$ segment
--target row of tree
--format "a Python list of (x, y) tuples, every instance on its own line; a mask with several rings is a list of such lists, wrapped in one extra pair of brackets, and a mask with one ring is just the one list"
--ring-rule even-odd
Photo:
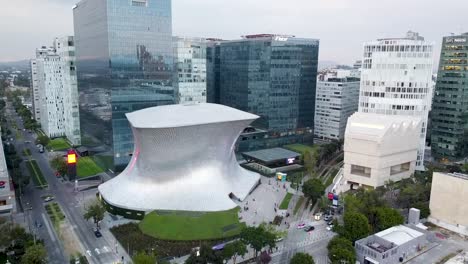
[(45, 263), (46, 258), (47, 256), (45, 248), (42, 241), (37, 239), (31, 234), (26, 232), (25, 229), (18, 225), (12, 223), (4, 218), (0, 218), (0, 251), (8, 252), (8, 260), (13, 264), (21, 263), (24, 264), (34, 264)]

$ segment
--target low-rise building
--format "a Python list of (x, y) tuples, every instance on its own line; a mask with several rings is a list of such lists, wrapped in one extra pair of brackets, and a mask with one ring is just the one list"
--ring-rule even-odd
[(16, 211), (16, 205), (14, 188), (9, 175), (6, 163), (4, 151), (3, 144), (0, 144), (0, 216), (9, 216)]
[(434, 224), (458, 233), (468, 236), (468, 175), (459, 173), (449, 173), (433, 172), (430, 202), (430, 217), (427, 219)]
[(408, 178), (414, 173), (417, 155), (417, 151), (419, 144), (418, 140), (421, 127), (421, 119), (417, 117), (407, 116), (390, 116), (378, 114), (362, 113), (355, 113), (348, 120), (345, 136), (344, 147), (344, 177), (346, 181), (351, 187), (360, 186), (371, 187), (375, 188), (383, 185), (389, 181), (395, 182), (405, 178)]
[(412, 225), (398, 225), (400, 226), (395, 226), (365, 238), (359, 240), (355, 242), (355, 248), (357, 260), (361, 263), (368, 264), (387, 264), (402, 263), (413, 257), (418, 255), (430, 245), (427, 232)]

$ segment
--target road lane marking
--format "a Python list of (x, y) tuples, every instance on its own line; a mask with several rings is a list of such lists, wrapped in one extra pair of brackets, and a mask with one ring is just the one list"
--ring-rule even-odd
[(103, 249), (104, 252), (106, 253), (110, 251), (108, 247), (106, 246), (104, 246)]
[(48, 218), (46, 218), (44, 213), (41, 214), (41, 215), (43, 219), (46, 226), (48, 232), (51, 238), (52, 242), (55, 242), (56, 240), (51, 228), (47, 219)]
[(92, 255), (90, 250), (87, 250), (86, 252), (91, 258)]
[(100, 252), (98, 248), (95, 248), (95, 251), (99, 256)]

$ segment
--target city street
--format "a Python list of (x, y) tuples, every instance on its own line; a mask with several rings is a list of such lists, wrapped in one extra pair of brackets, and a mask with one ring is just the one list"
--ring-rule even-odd
[[(125, 260), (130, 259), (123, 249), (119, 248), (109, 231), (103, 230), (103, 237), (96, 238), (93, 232), (94, 223), (84, 220), (82, 208), (79, 207), (78, 201), (80, 194), (75, 192), (74, 187), (74, 183), (65, 182), (55, 176), (53, 169), (49, 165), (47, 149), (44, 153), (39, 153), (34, 143), (35, 139), (34, 134), (22, 130), (22, 122), (9, 103), (8, 106), (7, 115), (15, 120), (19, 130), (22, 135), (22, 141), (14, 141), (18, 155), (22, 155), (24, 148), (29, 148), (31, 152), (31, 159), (36, 160), (39, 167), (48, 183), (48, 188), (42, 189), (36, 189), (33, 185), (33, 179), (23, 192), (22, 203), (24, 208), (32, 210), (26, 210), (23, 216), (15, 217), (18, 221), (22, 221), (37, 237), (44, 240), (49, 259), (47, 263), (55, 263), (60, 264), (67, 263), (66, 259), (70, 256), (64, 256), (64, 247), (54, 229), (52, 223), (45, 212), (43, 199), (40, 196), (47, 195), (51, 195), (55, 197), (55, 201), (59, 204), (66, 218), (71, 225), (71, 229), (78, 241), (76, 241), (80, 246), (81, 255), (86, 255), (90, 263), (114, 263), (122, 260), (123, 255)], [(42, 227), (36, 228), (36, 221), (39, 227), (42, 223)], [(32, 143), (23, 143), (28, 140)], [(26, 170), (25, 165), (21, 169)]]

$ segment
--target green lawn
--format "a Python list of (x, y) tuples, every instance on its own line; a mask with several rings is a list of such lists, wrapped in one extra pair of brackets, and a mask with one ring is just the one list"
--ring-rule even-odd
[(308, 151), (311, 153), (312, 153), (319, 150), (320, 147), (317, 145), (311, 146), (300, 144), (289, 144), (291, 145), (286, 145), (282, 147), (299, 153), (303, 156), (305, 152)]
[(291, 199), (292, 199), (293, 194), (291, 193), (287, 193), (283, 199), (279, 207), (279, 209), (283, 210), (287, 210)]
[(109, 156), (99, 155), (94, 155), (96, 156), (91, 156), (91, 157), (99, 167), (100, 167), (104, 170), (112, 169), (113, 167), (113, 157), (108, 155)]
[(199, 240), (216, 239), (238, 235), (245, 226), (245, 223), (240, 223), (238, 217), (239, 208), (235, 208), (227, 211), (217, 212), (196, 212), (174, 211), (156, 211), (149, 214), (140, 222), (139, 227), (142, 232), (158, 239), (167, 240)]
[(48, 186), (48, 184), (41, 171), (36, 161), (34, 160), (29, 160), (25, 162), (28, 169), (36, 187), (40, 188), (44, 188)]
[(25, 148), (23, 151), (24, 156), (29, 157), (31, 154), (31, 152), (29, 148)]
[(299, 210), (302, 206), (304, 202), (305, 198), (304, 196), (300, 196), (298, 201), (296, 205), (295, 206), (294, 211), (293, 209), (293, 214), (296, 215)]
[(56, 151), (65, 150), (66, 150), (72, 147), (71, 146), (66, 139), (62, 138), (56, 138), (51, 140), (47, 146), (47, 149)]
[(82, 178), (95, 175), (103, 172), (103, 168), (102, 170), (94, 161), (91, 157), (80, 157), (78, 158), (77, 169), (77, 174), (78, 178)]

